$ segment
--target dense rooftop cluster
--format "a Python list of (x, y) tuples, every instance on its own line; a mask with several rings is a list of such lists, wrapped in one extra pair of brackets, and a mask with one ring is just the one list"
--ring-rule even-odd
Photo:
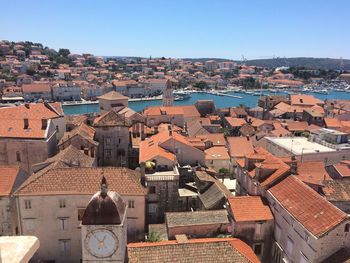
[[(75, 262), (92, 258), (102, 260), (99, 253), (91, 253), (89, 237), (102, 229), (111, 243), (114, 236), (119, 243), (108, 257), (113, 261), (146, 262), (348, 262), (350, 258), (350, 219), (350, 143), (350, 102), (345, 100), (321, 100), (306, 94), (291, 94), (287, 96), (260, 96), (257, 107), (249, 108), (244, 106), (217, 108), (213, 101), (198, 101), (193, 105), (173, 106), (174, 90), (189, 84), (198, 89), (225, 87), (229, 85), (244, 85), (244, 79), (250, 78), (271, 84), (297, 88), (305, 81), (281, 70), (275, 71), (257, 67), (238, 65), (231, 61), (218, 62), (213, 60), (202, 63), (177, 59), (105, 59), (86, 54), (74, 55), (67, 50), (54, 51), (32, 43), (14, 43), (2, 41), (0, 47), (2, 58), (0, 62), (2, 72), (6, 71), (7, 77), (1, 82), (2, 100), (23, 101), (15, 105), (5, 104), (0, 109), (0, 235), (34, 235), (40, 239), (40, 247), (32, 260), (63, 262)], [(65, 117), (60, 100), (98, 99), (100, 113)], [(133, 98), (155, 96), (163, 94), (163, 106), (149, 106), (140, 113), (129, 108), (128, 101)], [(96, 250), (104, 243), (96, 233)]]

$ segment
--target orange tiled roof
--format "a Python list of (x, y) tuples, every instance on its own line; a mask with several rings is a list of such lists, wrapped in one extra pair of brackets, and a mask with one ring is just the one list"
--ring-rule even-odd
[(229, 124), (231, 127), (240, 127), (245, 124), (246, 124), (246, 123), (245, 119), (240, 118), (226, 117), (225, 118), (225, 119)]
[(115, 91), (111, 91), (107, 93), (97, 98), (100, 98), (98, 99), (113, 100), (123, 99), (127, 99), (129, 98)]
[(130, 243), (128, 245), (129, 263), (144, 262), (155, 263), (162, 259), (162, 262), (166, 263), (171, 262), (190, 262), (194, 261), (198, 263), (211, 262), (224, 263), (259, 263), (260, 261), (251, 248), (245, 243), (239, 239), (235, 238), (201, 238), (197, 239), (190, 239), (187, 241), (179, 243), (177, 240), (154, 242)]
[(206, 150), (205, 151), (205, 159), (208, 160), (215, 160), (213, 159), (222, 160), (229, 160), (230, 158), (230, 157), (226, 148), (227, 147), (221, 146), (214, 146)]
[(325, 169), (325, 165), (323, 161), (318, 161), (320, 162), (314, 161), (316, 162), (300, 162), (298, 163), (297, 174), (296, 176), (303, 182), (317, 185), (323, 185), (325, 179), (326, 180), (331, 180), (331, 177), (330, 177)]
[(94, 140), (95, 133), (95, 129), (87, 125), (83, 122), (80, 125), (71, 131), (70, 132), (66, 132), (62, 138), (59, 143), (59, 145), (69, 140), (71, 140), (72, 137), (77, 135), (82, 137), (84, 138), (92, 144), (97, 145), (99, 144)]
[(143, 115), (148, 116), (158, 116), (162, 115), (162, 112), (167, 115), (183, 115), (184, 113), (184, 112), (181, 107), (167, 107), (156, 106), (152, 107), (148, 107), (144, 110)]
[(0, 166), (0, 196), (9, 196), (12, 192), (16, 179), (20, 169), (19, 166)]
[(291, 105), (309, 106), (318, 105), (316, 104), (323, 105), (324, 103), (322, 100), (318, 99), (311, 95), (301, 94), (297, 94), (295, 95), (290, 95)]
[(350, 177), (350, 171), (349, 164), (345, 164), (344, 162), (340, 164), (334, 164), (333, 166), (342, 177)]
[(264, 204), (260, 196), (237, 196), (228, 198), (229, 203), (231, 212), (236, 222), (257, 221), (264, 221), (273, 220), (273, 216), (270, 210), (269, 206)]
[(203, 135), (198, 135), (194, 137), (201, 139), (206, 139), (212, 142), (213, 144), (213, 146), (225, 146), (226, 143), (225, 138), (223, 133), (210, 133)]
[(140, 162), (147, 161), (152, 159), (159, 155), (169, 160), (175, 161), (175, 155), (164, 149), (163, 149), (161, 145), (167, 141), (171, 139), (172, 139), (187, 145), (192, 145), (185, 137), (173, 131), (171, 136), (169, 132), (170, 131), (163, 131), (145, 140), (140, 143)]
[(126, 168), (114, 167), (79, 167), (77, 168), (62, 168), (52, 169), (42, 174), (33, 180), (29, 177), (29, 183), (24, 183), (16, 192), (17, 195), (57, 195), (61, 194), (82, 195), (91, 195), (99, 191), (100, 186), (100, 182), (102, 175), (107, 179), (109, 190), (114, 191), (122, 195), (145, 195), (146, 193), (139, 181), (141, 175), (137, 172)]
[(51, 92), (51, 88), (49, 83), (47, 82), (34, 82), (36, 83), (28, 84), (23, 84), (22, 87), (23, 93), (40, 92)]
[(324, 235), (342, 222), (347, 219), (347, 215), (339, 209), (334, 206), (322, 197), (316, 192), (294, 176), (290, 176), (271, 188), (269, 191), (289, 213), (309, 231), (314, 235), (319, 238)]
[(282, 112), (287, 113), (291, 113), (295, 112), (297, 113), (301, 113), (303, 112), (303, 108), (299, 107), (299, 106), (286, 104), (285, 102), (281, 102), (276, 105), (275, 104), (275, 109), (276, 109)]
[(295, 131), (305, 131), (308, 127), (309, 126), (307, 122), (299, 121), (288, 121), (286, 122), (287, 126), (287, 129), (292, 132)]
[[(54, 119), (62, 116), (58, 113), (49, 104), (39, 103), (28, 104), (15, 107), (4, 108), (0, 108), (0, 137), (19, 138), (29, 138), (38, 139), (47, 138), (46, 129), (42, 129), (42, 119)], [(24, 120), (25, 116), (27, 118), (29, 124), (28, 129), (24, 129)]]
[(141, 141), (140, 144), (139, 156), (139, 160), (140, 164), (142, 162), (151, 161), (157, 157), (158, 156), (160, 156), (171, 161), (175, 162), (176, 160), (176, 156), (172, 153), (164, 149), (157, 144), (151, 139), (146, 139), (145, 141)]
[(252, 141), (250, 138), (249, 140), (245, 137), (227, 137), (228, 146), (229, 148), (230, 156), (234, 158), (243, 157), (250, 153), (254, 153), (254, 150)]

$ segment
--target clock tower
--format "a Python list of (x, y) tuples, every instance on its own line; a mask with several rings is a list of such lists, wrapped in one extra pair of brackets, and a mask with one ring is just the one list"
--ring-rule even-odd
[(82, 225), (81, 229), (82, 237), (82, 262), (87, 263), (116, 262), (120, 262), (124, 263), (125, 259), (127, 239), (126, 208), (127, 209), (126, 205), (120, 195), (112, 191), (108, 191), (107, 182), (104, 176), (101, 182), (101, 190), (94, 195), (89, 202), (82, 218)]
[(162, 106), (173, 106), (174, 102), (173, 87), (173, 83), (169, 80), (167, 80), (166, 85), (166, 87), (163, 92)]

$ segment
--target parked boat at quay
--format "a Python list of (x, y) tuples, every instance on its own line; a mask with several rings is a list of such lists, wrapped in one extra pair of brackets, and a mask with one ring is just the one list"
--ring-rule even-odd
[[(233, 97), (215, 95), (215, 94), (199, 92), (194, 92), (189, 94), (191, 94), (191, 98), (184, 100), (175, 101), (174, 105), (190, 105), (194, 104), (198, 100), (213, 100), (217, 108), (230, 107), (239, 106), (241, 103), (249, 107), (256, 107), (259, 96), (255, 96), (241, 92), (229, 92), (228, 94), (242, 97), (242, 99), (237, 99)], [(63, 106), (64, 113), (68, 115), (81, 114), (94, 112), (98, 112), (99, 108), (98, 104), (92, 104), (82, 105), (76, 104), (78, 105), (67, 106)], [(342, 91), (338, 91), (330, 90), (328, 94), (315, 93), (310, 91), (302, 94), (309, 94), (313, 95), (318, 98), (323, 100), (328, 99), (346, 99), (350, 100), (350, 92)], [(162, 100), (151, 100), (147, 101), (129, 101), (129, 107), (136, 111), (141, 111), (145, 108), (151, 106), (158, 106), (162, 104)], [(279, 90), (278, 92), (270, 93), (272, 95), (280, 95), (285, 96), (287, 95), (286, 91)], [(267, 93), (265, 90), (263, 94)], [(302, 91), (297, 92), (301, 93)]]

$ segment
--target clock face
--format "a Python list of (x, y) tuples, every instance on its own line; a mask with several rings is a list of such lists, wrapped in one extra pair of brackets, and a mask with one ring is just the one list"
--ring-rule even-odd
[(114, 233), (107, 229), (101, 228), (102, 229), (97, 229), (92, 231), (88, 233), (85, 239), (85, 246), (89, 253), (94, 256), (100, 258), (104, 258), (109, 257), (115, 253), (115, 252), (118, 248), (118, 239), (116, 235)]

